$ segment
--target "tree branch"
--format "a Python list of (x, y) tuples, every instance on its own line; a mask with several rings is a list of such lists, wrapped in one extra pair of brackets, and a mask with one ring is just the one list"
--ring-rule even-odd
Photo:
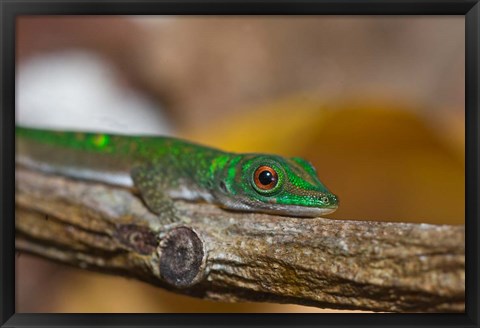
[(465, 308), (465, 270), (464, 226), (458, 226), (321, 219), (298, 219), (261, 214), (229, 212), (208, 204), (195, 204), (178, 201), (174, 202), (181, 216), (175, 223), (162, 224), (156, 215), (150, 213), (132, 190), (42, 174), (17, 167), (16, 178), (16, 249), (82, 268), (133, 277), (176, 292), (202, 298), (226, 301), (264, 301), (282, 303), (293, 303), (328, 308), (402, 312), (463, 312)]

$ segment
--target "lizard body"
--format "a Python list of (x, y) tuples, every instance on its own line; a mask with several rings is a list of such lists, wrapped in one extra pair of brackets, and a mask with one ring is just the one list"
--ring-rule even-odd
[(250, 153), (244, 154), (231, 153), (174, 138), (155, 136), (128, 136), (111, 134), (45, 130), (21, 127), (16, 127), (16, 161), (20, 164), (47, 172), (78, 178), (137, 188), (149, 209), (156, 213), (161, 213), (170, 199), (201, 200), (216, 204), (227, 209), (254, 212), (259, 212), (302, 217), (315, 217), (333, 212), (338, 206), (337, 198), (320, 182), (312, 165), (305, 160), (297, 157), (287, 158), (275, 155)]

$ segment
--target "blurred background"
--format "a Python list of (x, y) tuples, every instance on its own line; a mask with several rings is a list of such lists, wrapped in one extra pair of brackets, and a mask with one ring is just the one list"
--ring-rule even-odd
[[(465, 107), (464, 16), (458, 16), (257, 16), (213, 17), (191, 16), (23, 16), (17, 18), (16, 103), (17, 124), (47, 128), (177, 136), (230, 151), (245, 152), (265, 152), (308, 158), (316, 167), (321, 181), (340, 198), (340, 209), (327, 217), (342, 219), (457, 224), (464, 224), (464, 130)], [(20, 253), (17, 257), (16, 312), (342, 312), (299, 306), (262, 303), (219, 303), (173, 294), (137, 281), (70, 268)]]

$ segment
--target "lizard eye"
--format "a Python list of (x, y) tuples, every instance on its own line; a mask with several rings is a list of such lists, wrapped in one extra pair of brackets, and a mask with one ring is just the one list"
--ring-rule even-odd
[(254, 182), (255, 184), (259, 189), (267, 191), (272, 189), (277, 185), (278, 181), (278, 175), (276, 171), (272, 168), (269, 166), (264, 165), (257, 168), (254, 173)]

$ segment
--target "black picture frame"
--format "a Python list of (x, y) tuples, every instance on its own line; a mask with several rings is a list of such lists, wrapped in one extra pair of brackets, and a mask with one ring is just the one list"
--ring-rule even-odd
[[(0, 206), (1, 210), (0, 229), (0, 327), (66, 327), (71, 326), (126, 327), (157, 326), (161, 327), (204, 326), (325, 326), (348, 327), (352, 326), (478, 327), (479, 297), (479, 214), (478, 210), (479, 160), (479, 95), (480, 5), (478, 0), (305, 0), (298, 1), (290, 0), (267, 1), (263, 0), (228, 1), (136, 1), (132, 0), (102, 1), (52, 1), (0, 0), (1, 20), (1, 79), (0, 98), (3, 106), (0, 114), (1, 130), (0, 155), (1, 159), (0, 180), (2, 195)], [(193, 14), (217, 14), (240, 15), (244, 14), (355, 15), (465, 15), (466, 59), (466, 167), (466, 214), (465, 218), (466, 236), (466, 312), (462, 314), (169, 314), (33, 314), (15, 313), (14, 214), (14, 120), (15, 98), (14, 82), (15, 76), (15, 18), (19, 15), (70, 15), (103, 14), (107, 15), (146, 14), (178, 15)]]

